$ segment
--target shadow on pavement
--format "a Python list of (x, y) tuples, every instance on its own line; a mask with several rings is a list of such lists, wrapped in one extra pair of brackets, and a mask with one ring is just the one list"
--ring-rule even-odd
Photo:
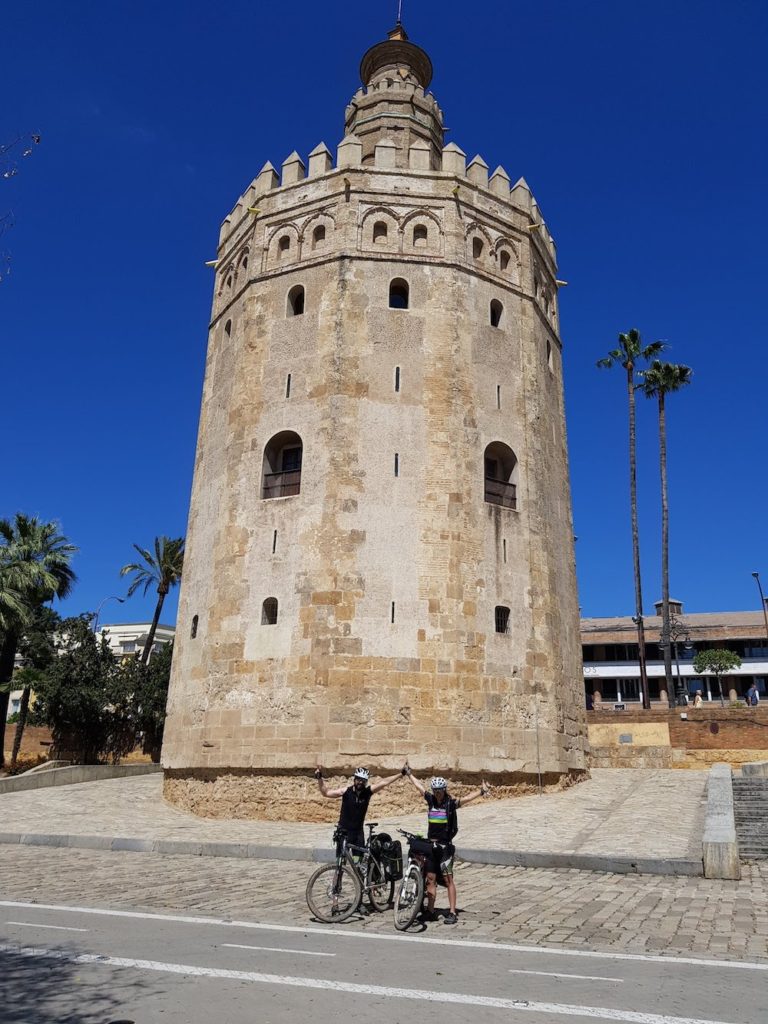
[[(135, 971), (76, 963), (51, 957), (33, 956), (4, 951), (0, 956), (0, 1018), (4, 1024), (120, 1024), (139, 1024), (139, 1019), (132, 1016), (130, 1008), (141, 998), (143, 1003), (151, 988)], [(72, 955), (70, 951), (61, 950), (63, 956)]]

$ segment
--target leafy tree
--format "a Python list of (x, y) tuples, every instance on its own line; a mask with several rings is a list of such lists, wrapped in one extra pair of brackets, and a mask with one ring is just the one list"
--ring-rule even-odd
[(121, 576), (134, 575), (128, 591), (129, 598), (142, 586), (145, 596), (150, 586), (155, 585), (157, 590), (158, 598), (153, 618), (140, 660), (145, 666), (148, 662), (165, 597), (181, 580), (184, 554), (184, 538), (171, 539), (165, 536), (155, 537), (154, 555), (148, 550), (132, 545), (144, 561), (125, 565), (120, 571)]
[(597, 362), (598, 368), (610, 368), (618, 364), (625, 370), (626, 374), (629, 414), (629, 456), (631, 524), (635, 589), (636, 622), (637, 626), (642, 697), (643, 708), (650, 709), (645, 654), (645, 636), (644, 631), (637, 504), (636, 457), (635, 394), (635, 371), (639, 363), (651, 360), (663, 350), (664, 344), (658, 341), (644, 346), (639, 332), (633, 328), (629, 332), (618, 334), (618, 346)]
[(45, 672), (56, 656), (56, 633), (60, 626), (60, 616), (50, 608), (44, 605), (33, 609), (24, 627), (24, 632), (20, 640), (18, 649), (23, 661), (23, 668), (14, 674), (8, 686), (12, 689), (22, 688), (22, 693), (9, 769), (12, 774), (15, 770), (25, 728), (28, 721), (31, 692), (40, 682)]
[(7, 591), (0, 633), (0, 768), (4, 762), (4, 737), (9, 693), (3, 685), (11, 681), (17, 649), (24, 625), (32, 611), (56, 597), (63, 598), (69, 594), (76, 580), (71, 561), (77, 550), (59, 531), (59, 524), (17, 513), (12, 520), (0, 519), (0, 566), (9, 582), (11, 597), (10, 604), (16, 606), (15, 612), (9, 607)]
[(145, 754), (149, 754), (155, 764), (160, 760), (171, 666), (173, 654), (173, 643), (163, 644), (146, 665), (137, 659), (129, 659), (120, 667), (126, 678), (126, 689), (130, 692), (136, 729), (142, 740), (142, 749)]
[(698, 674), (713, 674), (717, 680), (720, 699), (723, 707), (725, 703), (722, 685), (722, 677), (729, 674), (735, 669), (739, 668), (742, 663), (741, 658), (729, 649), (716, 648), (714, 649), (706, 649), (698, 651), (693, 660), (694, 671)]
[(95, 635), (89, 626), (93, 616), (89, 613), (62, 620), (57, 647), (57, 655), (42, 678), (36, 685), (38, 714), (51, 729), (56, 753), (78, 763), (93, 764), (109, 760), (116, 762), (133, 748), (135, 739), (135, 720), (132, 704), (131, 681), (119, 669), (106, 637)]
[[(674, 691), (672, 668), (672, 647), (670, 631), (671, 623), (669, 601), (669, 515), (667, 469), (667, 446), (665, 401), (667, 395), (678, 391), (691, 383), (692, 369), (684, 364), (673, 364), (655, 359), (648, 370), (639, 372), (642, 379), (640, 387), (647, 398), (657, 398), (658, 404), (662, 522), (661, 576), (662, 580), (662, 636), (667, 639), (663, 647), (667, 692), (670, 696)], [(677, 699), (681, 703), (681, 694)]]

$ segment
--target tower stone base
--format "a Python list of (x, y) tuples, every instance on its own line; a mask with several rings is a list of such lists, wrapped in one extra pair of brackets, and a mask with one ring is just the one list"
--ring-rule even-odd
[[(165, 771), (164, 796), (171, 804), (202, 817), (218, 819), (256, 819), (274, 821), (334, 822), (338, 819), (339, 801), (322, 798), (313, 775), (303, 772), (256, 773), (247, 769), (198, 769)], [(404, 779), (373, 796), (369, 818), (382, 821), (385, 817), (410, 813), (423, 809), (419, 796), (408, 780)], [(538, 792), (538, 776), (520, 772), (510, 772), (487, 777), (493, 786), (493, 799), (529, 795)], [(565, 788), (589, 776), (586, 770), (573, 770), (568, 772), (542, 775), (540, 784), (549, 791)], [(449, 779), (450, 792), (457, 797), (479, 785), (482, 777), (473, 773), (451, 772)], [(325, 776), (328, 789), (348, 786), (352, 769), (346, 774)], [(429, 774), (419, 773), (419, 777), (426, 783)], [(395, 773), (383, 771), (383, 777)]]

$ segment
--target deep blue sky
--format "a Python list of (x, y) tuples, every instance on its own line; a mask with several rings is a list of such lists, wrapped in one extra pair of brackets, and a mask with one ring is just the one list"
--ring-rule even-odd
[[(75, 565), (81, 581), (63, 611), (92, 609), (107, 595), (125, 593), (117, 569), (131, 558), (131, 544), (185, 531), (213, 279), (203, 263), (214, 256), (220, 221), (267, 158), (277, 165), (295, 148), (304, 156), (322, 139), (333, 149), (342, 135), (344, 106), (358, 85), (358, 58), (394, 23), (395, 0), (276, 4), (188, 2), (46, 2), (3, 10), (1, 142), (29, 129), (43, 133), (42, 143), (11, 180), (0, 179), (0, 212), (12, 207), (17, 225), (0, 243), (13, 252), (13, 272), (0, 286), (3, 460), (0, 515), (22, 510), (57, 520), (81, 549)], [(621, 372), (594, 369), (619, 332), (637, 325), (647, 340), (668, 339), (671, 359), (694, 366), (695, 384), (669, 404), (672, 521), (671, 588), (690, 611), (760, 607), (751, 570), (768, 571), (766, 542), (765, 323), (766, 142), (768, 7), (762, 0), (669, 0), (466, 4), (451, 0), (405, 0), (404, 21), (411, 38), (429, 51), (436, 69), (432, 88), (446, 114), (450, 140), (529, 181), (559, 246), (560, 276), (571, 282), (560, 297), (581, 606), (585, 615), (627, 614), (633, 610), (626, 460), (626, 407)], [(659, 528), (655, 405), (640, 399), (641, 522), (646, 612), (659, 594)], [(103, 609), (104, 619), (139, 619), (153, 608), (153, 597)], [(175, 598), (162, 618), (174, 621)]]

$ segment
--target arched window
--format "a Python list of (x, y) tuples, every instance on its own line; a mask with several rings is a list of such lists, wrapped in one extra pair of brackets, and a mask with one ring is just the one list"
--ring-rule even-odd
[(472, 247), (473, 259), (479, 259), (483, 252), (483, 241), (479, 238), (474, 238)]
[(300, 494), (303, 444), (299, 435), (291, 431), (281, 431), (268, 441), (264, 451), (262, 477), (262, 498), (267, 499), (294, 496)]
[(505, 606), (495, 606), (495, 632), (501, 634), (509, 634), (509, 627), (510, 609)]
[(290, 248), (290, 238), (288, 235), (284, 235), (279, 239), (278, 248), (279, 257), (281, 258), (289, 252)]
[(312, 248), (314, 249), (320, 247), (325, 242), (326, 236), (326, 227), (322, 224), (315, 227), (312, 238)]
[(503, 311), (503, 305), (499, 300), (493, 299), (490, 304), (490, 325), (497, 328), (500, 327)]
[(262, 607), (262, 625), (272, 625), (277, 624), (278, 614), (278, 600), (272, 596), (264, 600)]
[(517, 470), (517, 459), (511, 448), (502, 442), (497, 441), (488, 445), (484, 454), (484, 500), (489, 503), (513, 509), (517, 508), (516, 492)]
[(199, 617), (198, 615), (194, 615), (192, 620), (190, 634), (190, 639), (195, 639), (197, 636)]
[(287, 316), (298, 316), (303, 315), (305, 306), (305, 288), (301, 285), (295, 285), (289, 290), (287, 298)]
[(225, 322), (224, 330), (227, 336), (231, 336), (232, 324), (231, 318)]
[(507, 251), (503, 250), (500, 252), (499, 261), (500, 269), (502, 272), (507, 270), (510, 262), (510, 255)]
[(226, 280), (226, 285), (227, 289), (231, 289), (233, 282), (233, 277), (230, 273)]
[(414, 247), (426, 247), (428, 242), (428, 231), (426, 225), (418, 224), (414, 227), (413, 234), (413, 243)]
[(246, 270), (248, 266), (248, 254), (246, 253), (242, 258), (240, 265), (240, 267), (244, 270)]
[(409, 287), (407, 282), (403, 279), (396, 278), (391, 281), (389, 291), (389, 307), (396, 309), (409, 309)]
[(382, 243), (386, 242), (388, 233), (387, 223), (378, 220), (373, 227), (373, 239), (374, 243)]

